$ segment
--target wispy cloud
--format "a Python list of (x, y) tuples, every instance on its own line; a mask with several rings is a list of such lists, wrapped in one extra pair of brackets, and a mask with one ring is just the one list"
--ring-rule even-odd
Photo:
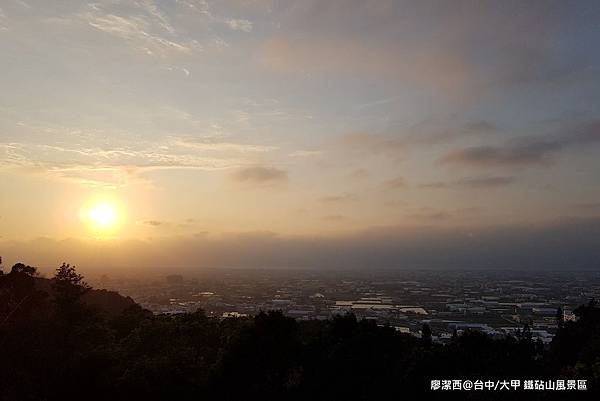
[(188, 231), (195, 228), (197, 224), (197, 220), (190, 218), (183, 220), (172, 220), (154, 219), (150, 219), (138, 220), (136, 223), (137, 226), (144, 227), (150, 229), (160, 229), (161, 231), (170, 232), (181, 230)]
[(5, 14), (2, 9), (1, 7), (0, 9), (0, 31), (5, 31), (9, 29), (6, 24), (7, 22), (7, 18)]
[(173, 142), (175, 145), (203, 151), (231, 152), (248, 153), (253, 152), (262, 153), (269, 152), (279, 149), (275, 146), (257, 145), (228, 142), (221, 142), (214, 139), (206, 138), (197, 138), (186, 137), (182, 138), (175, 138)]
[(143, 221), (138, 221), (137, 224), (142, 226), (157, 227), (161, 227), (170, 225), (170, 223), (165, 221), (153, 220), (141, 220)]
[[(133, 2), (99, 2), (89, 4), (86, 11), (78, 13), (76, 17), (98, 31), (111, 35), (123, 41), (136, 50), (149, 55), (167, 58), (179, 54), (190, 55), (204, 50), (209, 47), (223, 48), (229, 45), (215, 30), (214, 26), (218, 25), (236, 31), (247, 33), (252, 32), (254, 24), (249, 19), (218, 15), (212, 10), (213, 5), (206, 1), (195, 1), (177, 0), (164, 3), (151, 0), (140, 0)], [(189, 18), (184, 17), (194, 13), (194, 27), (189, 26)]]
[(323, 151), (317, 150), (298, 150), (289, 154), (289, 157), (298, 158), (305, 158), (319, 156), (323, 154)]
[(440, 161), (445, 164), (460, 164), (478, 166), (515, 166), (547, 164), (551, 161), (551, 157), (564, 147), (561, 143), (553, 141), (546, 141), (542, 140), (533, 142), (502, 146), (484, 146), (470, 147), (453, 151), (445, 155)]
[[(284, 37), (278, 37), (267, 40), (258, 52), (257, 59), (263, 65), (276, 71), (298, 73), (312, 72), (330, 74), (335, 73), (339, 74), (380, 75), (406, 82), (414, 83), (447, 93), (454, 93), (463, 87), (472, 68), (458, 55), (441, 48), (431, 52), (413, 49), (394, 49), (365, 43), (357, 38), (321, 38), (313, 40), (305, 38), (301, 40)], [(335, 57), (329, 56), (335, 53)]]
[(576, 203), (574, 206), (582, 210), (589, 211), (600, 211), (600, 202), (582, 202), (580, 203)]
[(242, 168), (235, 172), (231, 177), (237, 182), (253, 184), (274, 184), (287, 182), (288, 178), (288, 173), (284, 170), (270, 166), (251, 166)]
[(235, 19), (229, 18), (231, 19), (223, 19), (223, 22), (233, 30), (248, 32), (251, 32), (253, 28), (253, 24), (251, 21), (244, 19)]
[[(362, 269), (366, 267), (388, 269), (392, 268), (463, 269), (500, 269), (510, 267), (517, 269), (595, 269), (600, 258), (600, 249), (597, 244), (600, 233), (600, 220), (595, 218), (552, 221), (542, 225), (523, 224), (500, 227), (448, 227), (432, 224), (417, 230), (408, 230), (403, 226), (375, 227), (359, 231), (351, 235), (326, 237), (322, 236), (284, 236), (266, 232), (243, 233), (217, 237), (204, 234), (193, 237), (174, 237), (157, 240), (90, 241), (41, 238), (28, 241), (2, 240), (0, 244), (5, 261), (16, 261), (24, 255), (29, 255), (28, 263), (49, 266), (60, 263), (65, 255), (70, 255), (73, 261), (91, 270), (121, 269), (125, 266), (142, 269), (146, 272), (155, 265), (157, 260), (168, 260), (173, 265), (194, 269), (204, 266), (221, 267), (236, 266), (242, 268), (316, 268), (331, 269), (337, 267)], [(423, 217), (426, 222), (444, 217), (432, 215)]]
[(445, 164), (458, 164), (487, 167), (494, 166), (516, 166), (541, 165), (550, 163), (559, 152), (569, 148), (600, 144), (600, 121), (594, 120), (568, 127), (566, 131), (554, 136), (550, 135), (520, 138), (511, 141), (503, 145), (469, 147), (449, 152), (439, 160)]
[[(573, 71), (584, 72), (588, 66), (582, 57), (568, 60), (556, 56), (556, 41), (562, 34), (563, 22), (572, 23), (575, 10), (558, 3), (550, 5), (532, 4), (521, 8), (518, 17), (508, 18), (506, 4), (491, 2), (473, 6), (468, 0), (446, 5), (438, 4), (433, 8), (429, 3), (407, 4), (402, 2), (361, 1), (348, 6), (348, 2), (331, 0), (324, 6), (319, 2), (308, 1), (283, 8), (282, 23), (293, 28), (268, 39), (258, 53), (257, 59), (269, 68), (287, 73), (308, 74), (375, 76), (383, 77), (390, 82), (402, 82), (404, 87), (413, 87), (451, 96), (454, 103), (472, 100), (497, 87), (544, 82), (556, 84), (571, 79)], [(394, 101), (394, 96), (388, 96), (370, 103), (377, 105)]]
[(408, 128), (404, 140), (407, 145), (420, 145), (429, 146), (434, 144), (449, 143), (457, 140), (489, 137), (496, 133), (498, 129), (495, 124), (485, 120), (467, 121), (456, 121), (456, 118), (447, 118), (445, 119), (427, 119), (416, 124)]
[(392, 179), (384, 181), (381, 186), (386, 190), (394, 190), (403, 189), (407, 187), (406, 180), (402, 177), (397, 177)]
[(515, 177), (505, 176), (487, 176), (485, 177), (470, 177), (461, 179), (456, 182), (455, 181), (455, 185), (461, 187), (465, 187), (478, 189), (500, 187), (506, 186), (511, 184), (515, 181)]
[(201, 45), (197, 42), (192, 40), (188, 41), (183, 41), (175, 37), (174, 33), (174, 29), (163, 21), (159, 25), (165, 33), (162, 35), (158, 33), (151, 33), (152, 26), (148, 20), (138, 16), (123, 16), (107, 13), (100, 13), (97, 8), (95, 11), (82, 14), (81, 18), (85, 20), (90, 26), (98, 30), (120, 38), (128, 42), (138, 50), (150, 55), (156, 55), (165, 57), (172, 52), (177, 52), (189, 54), (196, 50), (201, 50)]
[(360, 180), (368, 178), (370, 176), (370, 172), (367, 169), (361, 168), (357, 169), (353, 170), (355, 171), (350, 172), (349, 177), (356, 180)]
[(446, 220), (451, 218), (454, 216), (450, 212), (444, 211), (424, 210), (418, 212), (406, 215), (408, 218), (420, 221), (426, 221), (437, 222)]
[(406, 143), (402, 138), (386, 135), (363, 133), (344, 134), (340, 139), (339, 144), (343, 148), (359, 152), (365, 152), (390, 156), (396, 158), (402, 155), (406, 149)]
[[(118, 147), (83, 147), (62, 145), (51, 145), (31, 143), (0, 143), (0, 168), (9, 169), (19, 169), (26, 172), (42, 173), (78, 182), (85, 185), (106, 186), (122, 186), (140, 180), (142, 175), (151, 171), (179, 169), (190, 169), (212, 171), (237, 168), (254, 163), (250, 159), (243, 157), (246, 152), (267, 152), (271, 148), (258, 146), (232, 143), (189, 143), (167, 138), (163, 141), (132, 143), (125, 143)], [(209, 155), (217, 152), (219, 155)]]
[(421, 188), (432, 189), (443, 189), (447, 188), (454, 189), (487, 189), (503, 187), (513, 184), (516, 180), (516, 178), (512, 176), (476, 176), (474, 177), (465, 177), (455, 181), (447, 182), (433, 182), (420, 185)]
[(497, 127), (492, 123), (485, 120), (465, 121), (459, 121), (455, 118), (446, 118), (442, 119), (428, 119), (406, 127), (398, 127), (393, 125), (387, 128), (385, 133), (356, 132), (342, 135), (335, 145), (339, 149), (385, 156), (397, 160), (409, 153), (417, 147), (427, 147), (467, 139), (478, 138), (486, 138), (497, 131)]
[(335, 195), (325, 196), (318, 199), (320, 202), (325, 203), (343, 203), (355, 201), (358, 199), (356, 195), (351, 193), (343, 193), (345, 194)]
[(341, 222), (347, 219), (347, 217), (342, 215), (337, 214), (335, 215), (327, 215), (322, 217), (322, 221), (323, 220), (327, 222)]
[(224, 25), (235, 31), (242, 31), (247, 33), (252, 32), (254, 24), (250, 20), (242, 18), (234, 18), (221, 16), (214, 12), (209, 2), (202, 0), (197, 1), (177, 0), (178, 4), (179, 3), (188, 9), (205, 16), (210, 22)]

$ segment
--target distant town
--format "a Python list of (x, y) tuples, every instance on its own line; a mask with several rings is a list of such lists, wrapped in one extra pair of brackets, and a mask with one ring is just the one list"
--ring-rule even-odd
[(451, 272), (429, 271), (375, 272), (336, 272), (257, 270), (210, 270), (197, 274), (179, 274), (159, 275), (149, 278), (112, 278), (106, 275), (89, 280), (94, 287), (113, 290), (132, 298), (142, 306), (156, 314), (180, 314), (203, 309), (207, 315), (220, 318), (253, 316), (261, 311), (278, 310), (299, 320), (328, 319), (337, 314), (353, 313), (357, 318), (372, 319), (380, 325), (390, 325), (400, 332), (420, 336), (423, 325), (427, 323), (432, 330), (434, 341), (445, 342), (467, 329), (480, 331), (492, 336), (518, 335), (526, 327), (534, 339), (549, 343), (555, 334), (559, 320), (569, 321), (575, 319), (572, 311), (577, 307), (600, 297), (600, 272), (503, 272), (489, 271)]

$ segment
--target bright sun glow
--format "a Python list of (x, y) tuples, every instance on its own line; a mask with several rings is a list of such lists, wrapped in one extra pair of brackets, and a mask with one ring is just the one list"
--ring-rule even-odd
[(105, 204), (101, 204), (92, 208), (89, 213), (90, 220), (96, 225), (100, 227), (109, 227), (115, 224), (116, 218), (116, 213), (114, 209), (111, 205)]
[(100, 203), (92, 206), (89, 210), (87, 216), (94, 229), (101, 230), (109, 230), (114, 229), (118, 222), (118, 215), (117, 210), (115, 206), (108, 203)]

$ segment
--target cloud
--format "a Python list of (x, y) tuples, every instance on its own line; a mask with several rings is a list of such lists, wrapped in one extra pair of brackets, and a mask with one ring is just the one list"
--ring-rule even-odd
[(225, 152), (229, 151), (243, 153), (248, 153), (252, 152), (263, 153), (279, 149), (275, 146), (256, 145), (239, 143), (223, 142), (214, 139), (206, 138), (201, 138), (185, 137), (183, 138), (177, 138), (173, 141), (177, 146), (188, 147), (204, 151), (212, 151)]
[(127, 167), (123, 166), (117, 167), (93, 167), (82, 165), (74, 165), (66, 167), (50, 166), (47, 165), (38, 167), (40, 173), (56, 178), (72, 182), (82, 186), (94, 188), (107, 189), (114, 189), (128, 185), (137, 184), (151, 185), (150, 181), (146, 179), (142, 176), (143, 171), (133, 167)]
[(344, 203), (352, 201), (356, 201), (357, 199), (356, 195), (348, 193), (344, 194), (327, 196), (319, 198), (318, 200), (323, 203)]
[(600, 120), (594, 120), (562, 128), (564, 131), (557, 135), (534, 136), (516, 139), (499, 146), (481, 146), (465, 148), (449, 152), (439, 160), (444, 164), (457, 164), (486, 167), (497, 166), (516, 166), (543, 165), (553, 162), (555, 156), (560, 152), (566, 149), (600, 144)]
[(368, 178), (370, 176), (370, 172), (366, 169), (362, 168), (360, 168), (353, 171), (349, 174), (349, 177), (353, 179), (360, 180)]
[(98, 7), (94, 7), (90, 12), (81, 15), (82, 19), (95, 29), (122, 39), (130, 44), (139, 51), (149, 55), (156, 55), (165, 57), (171, 53), (179, 53), (190, 54), (196, 50), (201, 50), (199, 43), (192, 41), (183, 41), (178, 39), (175, 34), (175, 30), (172, 26), (167, 24), (164, 19), (160, 19), (158, 26), (163, 33), (151, 33), (153, 26), (152, 21), (141, 16), (125, 16), (117, 15), (105, 12)]
[(259, 50), (257, 58), (262, 65), (275, 71), (298, 73), (313, 72), (325, 74), (364, 75), (381, 76), (415, 84), (446, 93), (456, 93), (464, 86), (471, 68), (458, 54), (446, 51), (442, 48), (431, 51), (413, 48), (387, 47), (371, 43), (366, 43), (357, 38), (351, 39), (340, 36), (316, 39), (279, 37), (268, 39)]
[[(218, 33), (220, 27), (226, 27), (230, 30), (250, 33), (253, 29), (253, 23), (247, 19), (216, 15), (212, 9), (214, 5), (204, 1), (199, 2), (180, 0), (173, 2), (161, 2), (150, 0), (141, 0), (133, 2), (100, 2), (89, 4), (86, 11), (71, 15), (66, 12), (59, 19), (63, 21), (79, 20), (96, 30), (119, 39), (136, 51), (151, 56), (155, 56), (165, 59), (177, 56), (191, 56), (211, 47), (221, 49), (229, 45)], [(190, 75), (189, 70), (182, 68), (186, 76)]]
[(445, 211), (434, 211), (424, 210), (419, 212), (406, 215), (408, 218), (423, 221), (433, 221), (437, 222), (438, 221), (450, 219), (453, 215), (449, 212)]
[(347, 219), (346, 217), (342, 215), (337, 214), (335, 215), (327, 215), (322, 217), (322, 220), (329, 222), (339, 222), (343, 221)]
[(151, 220), (145, 220), (141, 221), (138, 221), (137, 224), (142, 226), (157, 227), (163, 226), (170, 225), (170, 223), (165, 221)]
[(287, 182), (288, 178), (288, 173), (285, 171), (274, 167), (266, 166), (253, 166), (240, 169), (233, 174), (232, 177), (235, 181), (246, 183), (266, 184)]
[(455, 181), (449, 182), (432, 182), (419, 185), (420, 188), (431, 189), (458, 189), (462, 190), (467, 189), (489, 189), (503, 187), (513, 184), (516, 180), (516, 178), (512, 176), (476, 176), (474, 177), (465, 177)]
[(560, 84), (589, 72), (589, 56), (565, 57), (561, 45), (569, 43), (573, 49), (578, 49), (577, 36), (565, 38), (563, 29), (584, 22), (588, 27), (592, 24), (597, 10), (591, 11), (588, 18), (582, 18), (576, 10), (561, 3), (529, 3), (515, 15), (513, 8), (503, 3), (458, 1), (443, 5), (428, 1), (408, 4), (396, 1), (330, 1), (325, 5), (318, 1), (308, 1), (277, 7), (280, 12), (274, 15), (282, 27), (277, 34), (267, 39), (258, 52), (257, 59), (266, 67), (279, 72), (308, 75), (384, 77), (391, 86), (400, 81), (403, 89), (429, 90), (451, 96), (453, 103), (475, 98), (495, 88), (538, 83)]
[(217, 15), (212, 9), (214, 5), (206, 1), (197, 1), (177, 0), (182, 5), (187, 7), (187, 11), (191, 10), (195, 11), (208, 19), (209, 22), (218, 24), (222, 24), (235, 31), (242, 31), (248, 33), (252, 32), (254, 23), (248, 19), (240, 18), (230, 18)]
[(233, 30), (241, 31), (246, 32), (251, 32), (253, 28), (253, 24), (251, 21), (244, 19), (224, 19), (223, 22)]
[(319, 156), (323, 154), (323, 152), (319, 150), (298, 150), (289, 154), (289, 157), (298, 158), (307, 158), (312, 157)]
[(499, 146), (484, 146), (470, 147), (450, 152), (443, 157), (440, 161), (444, 164), (459, 164), (477, 166), (510, 166), (541, 165), (550, 163), (552, 156), (564, 147), (561, 144), (553, 141), (542, 141), (544, 140), (526, 143), (497, 147)]
[(467, 121), (456, 121), (456, 118), (433, 119), (430, 118), (411, 126), (408, 130), (405, 141), (407, 145), (424, 145), (428, 146), (434, 144), (445, 143), (464, 138), (471, 139), (475, 137), (486, 137), (491, 135), (497, 133), (497, 126), (493, 123), (485, 120)]
[(600, 211), (600, 202), (584, 202), (582, 203), (576, 203), (574, 206), (580, 209), (588, 211)]
[(407, 187), (406, 180), (402, 177), (397, 177), (392, 179), (385, 181), (382, 185), (385, 190), (394, 190), (403, 189)]
[(449, 184), (444, 182), (438, 182), (432, 182), (419, 185), (420, 188), (431, 189), (441, 189), (449, 187)]
[(186, 228), (191, 228), (197, 223), (195, 219), (188, 218), (180, 222), (163, 220), (147, 219), (149, 220), (141, 220), (135, 223), (139, 226), (143, 226), (151, 228), (177, 228), (181, 229)]
[(366, 133), (353, 133), (344, 135), (339, 139), (338, 146), (342, 147), (342, 148), (359, 152), (367, 152), (375, 154), (380, 154), (396, 158), (402, 155), (407, 147), (404, 140), (392, 136)]
[[(250, 151), (268, 151), (262, 148), (230, 143), (216, 143), (205, 145), (185, 145), (176, 141), (169, 140), (165, 141), (140, 142), (136, 143), (128, 141), (114, 147), (97, 147), (90, 144), (88, 148), (75, 145), (52, 145), (32, 143), (0, 143), (0, 169), (12, 169), (27, 173), (42, 174), (69, 180), (88, 186), (111, 188), (123, 186), (141, 179), (141, 175), (152, 171), (180, 169), (212, 171), (237, 168), (251, 162), (238, 155)], [(217, 150), (228, 153), (221, 155), (207, 155), (206, 152)]]
[(7, 26), (6, 21), (7, 23), (7, 18), (2, 9), (1, 7), (0, 9), (0, 31), (8, 31), (9, 29)]
[(14, 241), (0, 240), (0, 244), (6, 264), (22, 261), (30, 264), (49, 267), (56, 266), (66, 258), (86, 273), (94, 271), (128, 268), (130, 272), (138, 269), (146, 273), (174, 266), (191, 271), (209, 267), (261, 268), (356, 269), (389, 269), (406, 270), (427, 268), (444, 270), (461, 269), (506, 269), (559, 270), (596, 269), (600, 263), (600, 249), (597, 245), (600, 237), (600, 218), (576, 219), (564, 218), (543, 224), (528, 224), (497, 227), (427, 227), (416, 229), (401, 227), (376, 227), (351, 234), (333, 237), (287, 236), (260, 232), (219, 236), (209, 235), (188, 238), (176, 237), (144, 241), (125, 240), (117, 241), (97, 241), (40, 239), (29, 241)]
[(395, 124), (385, 130), (389, 133), (378, 134), (363, 132), (351, 133), (342, 135), (334, 145), (339, 150), (367, 153), (389, 157), (396, 160), (414, 150), (416, 146), (430, 146), (435, 144), (448, 143), (465, 138), (485, 137), (497, 132), (497, 127), (492, 123), (484, 120), (468, 121), (456, 121), (456, 118), (446, 118), (444, 119), (429, 119), (422, 121), (407, 128), (399, 127)]
[(165, 70), (170, 71), (180, 71), (184, 76), (189, 77), (191, 74), (190, 70), (187, 69), (187, 68), (175, 66), (167, 66), (169, 67), (164, 67)]
[(464, 178), (456, 182), (455, 185), (463, 187), (479, 189), (482, 188), (490, 188), (506, 186), (511, 184), (515, 181), (515, 177), (505, 176), (490, 176), (486, 177), (472, 177)]

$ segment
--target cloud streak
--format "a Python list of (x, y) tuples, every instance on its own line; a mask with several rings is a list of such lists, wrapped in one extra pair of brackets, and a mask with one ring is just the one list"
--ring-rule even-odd
[(571, 127), (568, 131), (553, 137), (534, 137), (520, 138), (498, 146), (485, 146), (469, 147), (449, 152), (440, 159), (441, 164), (455, 164), (480, 167), (545, 165), (554, 161), (554, 157), (559, 153), (570, 148), (578, 148), (600, 144), (600, 121), (593, 120)]
[(98, 269), (117, 269), (128, 266), (146, 271), (163, 269), (167, 266), (195, 270), (205, 267), (266, 268), (349, 269), (505, 269), (559, 270), (596, 269), (600, 261), (600, 249), (597, 245), (600, 234), (600, 220), (596, 218), (582, 219), (561, 219), (542, 225), (515, 225), (491, 228), (431, 228), (409, 230), (397, 227), (379, 227), (361, 231), (351, 235), (328, 237), (281, 236), (268, 232), (256, 232), (221, 236), (203, 235), (197, 238), (162, 238), (158, 247), (156, 241), (89, 242), (76, 240), (61, 241), (46, 239), (27, 241), (0, 241), (6, 262), (10, 264), (26, 256), (25, 262), (45, 267), (57, 266), (67, 254), (70, 262), (79, 265), (86, 273)]
[(284, 170), (270, 166), (253, 166), (240, 169), (233, 174), (232, 177), (235, 181), (242, 183), (257, 184), (265, 185), (263, 184), (280, 184), (288, 181), (288, 173)]
[(190, 39), (186, 40), (180, 39), (176, 29), (172, 26), (154, 3), (149, 1), (135, 3), (146, 15), (135, 14), (131, 15), (119, 15), (104, 9), (105, 5), (95, 4), (90, 6), (90, 11), (78, 15), (81, 19), (94, 29), (121, 39), (129, 44), (142, 53), (164, 57), (174, 53), (191, 54), (195, 51), (201, 51), (202, 48), (198, 41)]
[(357, 196), (354, 194), (348, 193), (344, 193), (346, 194), (334, 195), (326, 196), (319, 198), (319, 202), (329, 204), (334, 204), (345, 203), (355, 201), (357, 200)]
[(168, 139), (163, 141), (132, 143), (124, 143), (117, 147), (81, 147), (63, 144), (53, 145), (30, 143), (0, 143), (0, 169), (20, 170), (25, 172), (42, 173), (80, 183), (87, 186), (110, 187), (119, 187), (140, 179), (141, 175), (151, 171), (181, 169), (211, 171), (233, 169), (254, 163), (246, 154), (258, 152), (263, 153), (273, 151), (274, 147), (223, 142), (196, 142)]
[(407, 187), (406, 180), (402, 177), (397, 177), (392, 179), (385, 181), (382, 185), (385, 190), (389, 190), (391, 191), (396, 190), (403, 189)]
[(396, 158), (402, 155), (406, 151), (407, 147), (406, 141), (401, 138), (388, 135), (361, 133), (344, 134), (339, 141), (339, 145), (341, 148), (359, 152), (366, 152), (378, 155), (390, 156)]

